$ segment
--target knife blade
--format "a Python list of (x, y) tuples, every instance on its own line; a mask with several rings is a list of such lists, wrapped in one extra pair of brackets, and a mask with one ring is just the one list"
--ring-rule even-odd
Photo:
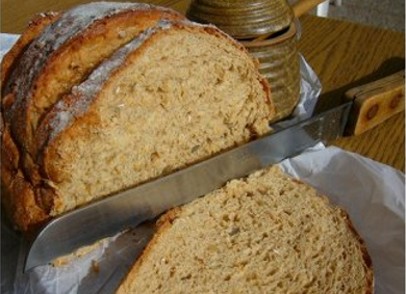
[[(286, 158), (291, 157), (318, 143), (333, 140), (343, 135), (345, 129), (349, 130), (348, 123), (348, 118), (353, 105), (357, 105), (357, 109), (362, 109), (362, 105), (370, 106), (368, 97), (362, 94), (362, 101), (350, 100), (343, 104), (313, 117), (280, 130), (263, 137), (161, 178), (116, 194), (62, 215), (52, 220), (44, 226), (33, 240), (27, 254), (24, 267), (25, 271), (40, 265), (48, 263), (57, 257), (73, 252), (77, 248), (91, 244), (105, 237), (111, 236), (127, 228), (136, 226), (144, 221), (152, 219), (171, 208), (187, 203), (216, 189), (221, 187), (229, 180), (246, 176), (254, 171), (279, 162)], [(393, 91), (393, 87), (385, 87), (384, 92), (378, 95), (375, 90), (373, 97), (374, 101), (380, 101), (375, 97), (381, 97), (380, 103), (385, 106), (402, 92), (404, 96), (404, 84), (402, 88)], [(398, 112), (387, 112), (380, 116), (380, 121)], [(357, 120), (352, 117), (351, 124), (356, 124)], [(365, 112), (358, 110), (358, 118)], [(375, 85), (368, 84), (370, 88)], [(398, 74), (396, 81), (400, 78)]]

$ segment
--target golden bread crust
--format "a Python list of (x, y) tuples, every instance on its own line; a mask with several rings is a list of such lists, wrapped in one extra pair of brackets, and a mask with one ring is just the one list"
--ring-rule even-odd
[(35, 16), (29, 23), (27, 27), (17, 41), (13, 46), (3, 57), (1, 64), (1, 84), (4, 85), (13, 69), (13, 65), (17, 63), (19, 59), (31, 42), (43, 31), (45, 27), (54, 22), (58, 19), (60, 13), (54, 12), (50, 12), (46, 13), (42, 13)]
[(346, 211), (340, 208), (340, 213), (342, 218), (345, 219), (348, 227), (352, 232), (355, 237), (358, 241), (360, 245), (360, 248), (366, 269), (366, 273), (365, 282), (366, 283), (365, 290), (366, 288), (365, 294), (370, 294), (374, 293), (374, 279), (373, 268), (372, 259), (367, 249), (365, 242), (355, 228), (352, 222), (350, 217)]
[(6, 126), (2, 134), (1, 157), (1, 173), (2, 203), (5, 209), (4, 210), (12, 221), (17, 227), (20, 230), (27, 232), (35, 231), (42, 223), (49, 219), (48, 213), (39, 205), (35, 197), (33, 188), (25, 178), (25, 177), (18, 167), (19, 159), (19, 151), (10, 136), (9, 128)]

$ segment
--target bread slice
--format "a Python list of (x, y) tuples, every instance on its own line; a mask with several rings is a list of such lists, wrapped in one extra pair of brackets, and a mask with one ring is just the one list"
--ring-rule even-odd
[(10, 78), (5, 81), (4, 94), (8, 96), (10, 107), (3, 109), (6, 121), (12, 121), (11, 127), (12, 135), (23, 154), (23, 163), (29, 170), (32, 160), (33, 138), (39, 122), (48, 109), (63, 95), (69, 92), (72, 86), (86, 78), (93, 68), (117, 49), (128, 42), (148, 27), (152, 26), (161, 19), (183, 19), (184, 17), (174, 11), (146, 4), (132, 3), (96, 2), (78, 6), (63, 13), (57, 21), (47, 27), (30, 45), (23, 53), (19, 62), (11, 74)]
[(50, 218), (115, 192), (131, 187), (207, 158), (221, 151), (243, 143), (270, 131), (268, 123), (275, 113), (267, 82), (258, 72), (258, 65), (242, 46), (213, 26), (203, 26), (185, 21), (161, 21), (125, 45), (95, 68), (85, 80), (72, 87), (71, 93), (64, 95), (45, 112), (35, 133), (30, 156), (31, 162), (27, 165), (18, 152), (7, 152), (5, 158), (14, 164), (24, 161), (24, 169), (12, 167), (8, 175), (1, 178), (7, 180), (6, 186), (10, 193), (4, 199), (14, 221), (21, 230), (27, 231)]
[(196, 25), (188, 22), (160, 22), (117, 52), (90, 75), (86, 81), (74, 88), (72, 93), (60, 100), (48, 114), (38, 131), (37, 145), (39, 149), (38, 158), (43, 178), (47, 179), (48, 193), (53, 193), (51, 215), (56, 215), (102, 196), (124, 189), (157, 177), (208, 157), (223, 150), (240, 144), (269, 131), (268, 120), (273, 114), (273, 106), (266, 91), (264, 82), (251, 58), (241, 46), (213, 27)]
[(362, 241), (353, 228), (347, 215), (342, 209), (332, 206), (326, 198), (304, 183), (291, 179), (282, 173), (278, 167), (272, 167), (255, 173), (245, 179), (231, 181), (226, 186), (188, 204), (168, 212), (158, 222), (158, 230), (117, 291), (117, 293), (247, 293), (372, 293), (373, 277), (370, 258)]

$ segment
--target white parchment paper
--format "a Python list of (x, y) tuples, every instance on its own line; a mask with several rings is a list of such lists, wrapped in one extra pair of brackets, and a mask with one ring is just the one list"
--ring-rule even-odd
[[(405, 257), (404, 253), (405, 243), (405, 179), (404, 174), (392, 168), (337, 148), (319, 145), (296, 157), (280, 163), (285, 172), (308, 183), (330, 198), (332, 202), (344, 208), (349, 214), (357, 230), (365, 241), (373, 261), (376, 293), (404, 293), (405, 287)], [(38, 267), (23, 275), (22, 271), (27, 245), (19, 234), (9, 229), (2, 219), (1, 234), (1, 293), (112, 293), (131, 265), (140, 253), (153, 233), (153, 225), (143, 225), (132, 231), (121, 234), (99, 243), (98, 247), (82, 257), (62, 266), (54, 267), (47, 265)], [(296, 116), (306, 117), (311, 115), (321, 89), (320, 83), (314, 73), (302, 57), (301, 59), (302, 84), (301, 89), (301, 101), (295, 112)], [(15, 35), (0, 34), (0, 50), (3, 55), (16, 39)]]

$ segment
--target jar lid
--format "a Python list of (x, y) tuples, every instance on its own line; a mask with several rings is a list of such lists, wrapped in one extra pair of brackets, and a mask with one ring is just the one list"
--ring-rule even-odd
[(194, 21), (202, 23), (210, 23), (215, 25), (225, 32), (237, 39), (245, 39), (254, 38), (261, 35), (275, 33), (289, 27), (294, 18), (293, 12), (286, 0), (193, 0), (186, 14), (188, 18)]

